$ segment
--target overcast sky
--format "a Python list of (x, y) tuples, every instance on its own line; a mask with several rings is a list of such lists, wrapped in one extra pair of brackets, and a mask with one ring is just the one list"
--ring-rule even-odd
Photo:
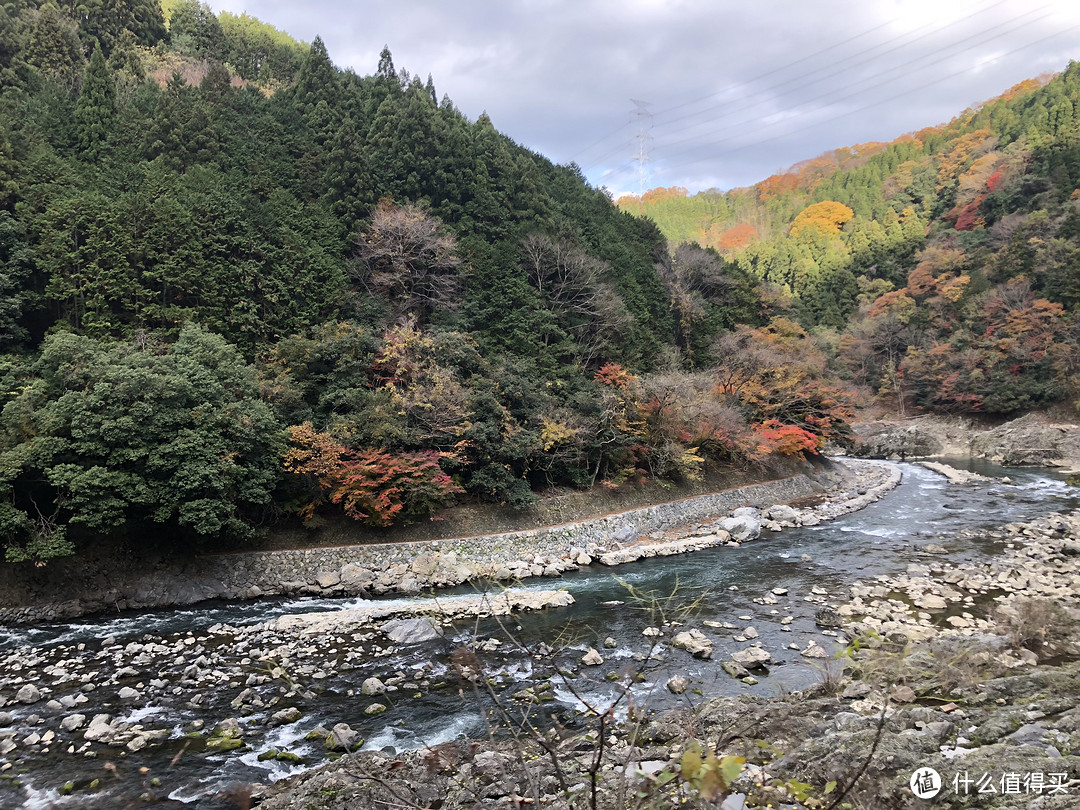
[(383, 44), (390, 46), (395, 65), (425, 79), (430, 72), (440, 97), (445, 93), (472, 120), (486, 110), (498, 130), (558, 163), (578, 162), (592, 184), (618, 193), (679, 184), (693, 191), (748, 185), (829, 149), (875, 140), (890, 140), (905, 132), (940, 123), (1024, 79), (1063, 69), (1072, 58), (1080, 59), (1080, 3), (1075, 0), (562, 0), (318, 0), (209, 0), (214, 11), (246, 12), (307, 42), (321, 35), (335, 64), (365, 75), (374, 72)]

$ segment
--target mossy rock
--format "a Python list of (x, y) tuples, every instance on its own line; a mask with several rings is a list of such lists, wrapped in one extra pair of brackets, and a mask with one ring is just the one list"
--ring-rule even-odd
[(226, 752), (246, 748), (246, 743), (241, 739), (236, 737), (222, 736), (220, 737), (213, 737), (208, 740), (206, 744), (207, 749), (219, 752)]
[(302, 757), (292, 752), (277, 752), (275, 759), (278, 761), (294, 765), (304, 765), (305, 761)]
[(74, 782), (67, 782), (61, 786), (58, 790), (58, 794), (65, 796), (71, 795), (75, 791), (75, 786)]
[(271, 748), (266, 751), (262, 752), (256, 757), (259, 762), (271, 760), (276, 760), (280, 753), (275, 749)]

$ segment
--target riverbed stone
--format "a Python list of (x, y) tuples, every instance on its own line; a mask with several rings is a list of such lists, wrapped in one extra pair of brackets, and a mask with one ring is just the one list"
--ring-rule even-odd
[(678, 676), (674, 676), (667, 681), (666, 686), (668, 690), (674, 694), (683, 694), (689, 686), (689, 680), (685, 677), (680, 675)]
[(297, 707), (293, 706), (278, 711), (272, 714), (269, 723), (272, 726), (277, 726), (289, 724), (297, 721), (301, 718), (302, 714), (301, 710)]
[(581, 659), (581, 663), (587, 666), (598, 666), (604, 663), (604, 659), (595, 649), (590, 647), (583, 657)]
[(771, 654), (766, 650), (760, 647), (752, 646), (731, 654), (732, 660), (750, 669), (763, 667), (770, 663), (772, 659)]
[(86, 716), (82, 714), (73, 714), (65, 717), (61, 722), (61, 728), (65, 731), (72, 732), (83, 727), (86, 721)]
[(799, 516), (797, 511), (793, 507), (786, 505), (776, 505), (769, 508), (765, 514), (768, 519), (784, 524), (793, 524), (797, 521)]
[(32, 684), (24, 684), (17, 692), (15, 698), (18, 703), (30, 705), (37, 702), (42, 698), (43, 694), (39, 688)]
[(443, 633), (428, 617), (392, 620), (383, 624), (380, 629), (390, 640), (399, 645), (412, 645), (435, 640), (442, 637)]
[(731, 539), (740, 542), (759, 538), (761, 531), (761, 522), (755, 518), (746, 516), (740, 517), (733, 516), (725, 519), (720, 522), (720, 528), (728, 533)]
[(110, 722), (110, 715), (106, 714), (98, 714), (93, 717), (88, 726), (83, 733), (84, 739), (90, 741), (106, 742), (114, 735), (114, 730)]
[(361, 692), (364, 695), (370, 696), (384, 694), (387, 690), (386, 686), (378, 677), (369, 677), (362, 683)]
[(673, 646), (691, 653), (695, 657), (705, 659), (711, 658), (713, 650), (713, 643), (697, 628), (686, 631), (682, 631), (675, 636), (672, 642)]
[[(349, 752), (360, 746), (363, 742), (358, 731), (353, 730), (348, 724), (342, 722), (334, 725), (325, 738), (324, 745), (327, 750), (334, 751)], [(372, 704), (381, 706), (383, 704)]]
[(925, 610), (942, 610), (948, 607), (948, 602), (943, 598), (935, 594), (930, 594), (922, 594), (913, 600), (916, 606)]

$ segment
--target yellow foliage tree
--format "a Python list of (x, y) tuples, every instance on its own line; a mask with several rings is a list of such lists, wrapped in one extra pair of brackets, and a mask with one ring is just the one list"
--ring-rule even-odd
[(791, 225), (789, 232), (792, 237), (817, 233), (827, 237), (837, 235), (844, 224), (854, 217), (853, 209), (839, 202), (826, 200), (809, 206), (797, 215)]

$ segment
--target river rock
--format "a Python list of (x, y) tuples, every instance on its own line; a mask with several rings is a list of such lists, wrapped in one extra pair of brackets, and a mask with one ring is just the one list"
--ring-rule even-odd
[(270, 717), (269, 724), (272, 726), (277, 726), (289, 724), (297, 721), (301, 718), (302, 714), (301, 710), (294, 706), (276, 712)]
[(597, 666), (603, 664), (604, 660), (600, 654), (595, 649), (590, 647), (586, 653), (581, 659), (581, 663), (587, 666)]
[(334, 751), (348, 752), (354, 750), (363, 744), (360, 734), (345, 723), (337, 723), (325, 737), (324, 745), (327, 750)]
[(689, 686), (689, 681), (686, 677), (679, 675), (681, 676), (675, 676), (669, 679), (666, 684), (667, 689), (674, 694), (683, 694)]
[(72, 732), (83, 727), (86, 721), (86, 716), (82, 714), (74, 714), (64, 717), (61, 723), (61, 728), (65, 731)]
[(17, 692), (15, 698), (17, 702), (24, 704), (32, 704), (38, 702), (42, 697), (42, 691), (32, 684), (24, 684)]
[(89, 741), (106, 742), (113, 736), (114, 730), (110, 722), (110, 716), (106, 714), (99, 714), (94, 716), (89, 725), (83, 733), (84, 739)]
[(385, 704), (379, 703), (372, 703), (367, 706), (364, 711), (366, 715), (376, 715), (385, 712), (387, 708)]
[(808, 647), (800, 653), (801, 655), (808, 658), (822, 659), (827, 657), (828, 653), (815, 641), (811, 641)]
[(328, 590), (333, 588), (341, 583), (341, 575), (339, 571), (321, 572), (316, 578), (316, 583), (321, 589)]
[(793, 507), (786, 505), (776, 505), (769, 508), (766, 513), (766, 517), (770, 520), (778, 522), (782, 524), (786, 523), (793, 524), (797, 522), (799, 516), (797, 511)]
[(375, 575), (369, 570), (361, 566), (354, 563), (349, 563), (342, 566), (339, 572), (339, 583), (343, 589), (354, 591), (370, 587), (373, 583), (375, 579)]
[(213, 730), (206, 743), (206, 748), (217, 751), (230, 751), (245, 747), (239, 722), (234, 718), (227, 718), (218, 724)]
[(761, 522), (755, 518), (746, 516), (738, 517), (733, 516), (720, 521), (720, 528), (729, 533), (731, 539), (740, 542), (755, 539), (760, 536), (761, 530)]
[(674, 647), (685, 650), (698, 658), (707, 659), (711, 657), (713, 650), (712, 642), (699, 630), (693, 629), (676, 634), (672, 642)]
[(138, 699), (141, 695), (136, 689), (125, 686), (119, 690), (118, 697), (122, 700), (129, 700)]
[(427, 617), (391, 620), (382, 625), (381, 630), (390, 640), (399, 645), (412, 645), (435, 640), (443, 636), (442, 631)]
[(925, 610), (942, 610), (948, 607), (946, 600), (940, 596), (933, 594), (922, 594), (913, 601), (916, 606)]
[(771, 654), (762, 648), (753, 646), (736, 652), (732, 656), (732, 660), (750, 669), (763, 667), (770, 663), (772, 659)]
[(13, 720), (13, 716), (7, 712), (0, 711), (0, 727), (5, 727), (11, 725)]
[(388, 690), (386, 686), (378, 677), (368, 677), (363, 683), (361, 687), (361, 694), (371, 696), (383, 694)]
[(973, 436), (971, 442), (972, 452), (1004, 466), (1057, 466), (1074, 464), (1080, 456), (1080, 427), (1074, 424), (1060, 424), (1052, 422), (1047, 416), (1033, 413)]
[(740, 679), (749, 676), (749, 671), (740, 663), (733, 661), (725, 661), (722, 665), (723, 670), (733, 678)]

